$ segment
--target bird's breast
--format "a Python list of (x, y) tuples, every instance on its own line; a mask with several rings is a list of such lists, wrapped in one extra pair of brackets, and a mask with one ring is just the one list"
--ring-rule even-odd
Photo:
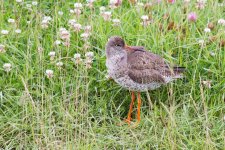
[(110, 76), (115, 79), (120, 77), (126, 74), (127, 70), (127, 62), (125, 57), (121, 56), (122, 57), (116, 56), (109, 58), (106, 60), (106, 68), (107, 66), (109, 76)]

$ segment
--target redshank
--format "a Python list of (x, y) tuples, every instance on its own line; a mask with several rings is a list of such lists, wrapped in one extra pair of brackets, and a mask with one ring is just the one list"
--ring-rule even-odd
[(122, 38), (117, 36), (112, 36), (108, 41), (106, 45), (106, 65), (108, 70), (108, 74), (110, 78), (111, 78), (121, 86), (131, 91), (131, 101), (129, 111), (126, 121), (129, 125), (132, 119), (131, 116), (133, 107), (135, 99), (135, 95), (134, 91), (138, 93), (137, 104), (138, 104), (137, 111), (137, 120), (136, 124), (140, 123), (141, 117), (141, 97), (140, 92), (142, 92), (155, 89), (178, 78), (182, 78), (183, 77), (182, 73), (185, 71), (185, 67), (173, 67), (166, 63), (163, 58), (155, 54), (145, 50), (145, 48), (140, 46), (127, 46)]

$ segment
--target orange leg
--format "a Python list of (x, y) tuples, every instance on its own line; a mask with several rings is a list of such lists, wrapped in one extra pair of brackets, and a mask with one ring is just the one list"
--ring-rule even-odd
[(138, 94), (138, 102), (137, 115), (137, 123), (139, 123), (141, 119), (141, 115), (140, 117), (141, 113), (141, 95), (139, 91)]
[(138, 101), (137, 114), (137, 119), (136, 123), (132, 126), (132, 128), (136, 128), (140, 122), (141, 118), (141, 95), (139, 91), (138, 93)]
[(130, 106), (127, 118), (125, 121), (129, 124), (130, 124), (132, 118), (131, 117), (132, 112), (133, 110), (133, 106), (135, 98), (135, 93), (133, 92), (132, 91), (131, 100)]

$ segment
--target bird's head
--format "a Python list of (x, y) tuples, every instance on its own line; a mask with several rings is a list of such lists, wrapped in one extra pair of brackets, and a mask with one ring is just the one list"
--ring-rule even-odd
[(106, 46), (106, 55), (107, 57), (111, 57), (113, 55), (122, 54), (126, 54), (126, 52), (129, 47), (125, 45), (125, 41), (120, 37), (118, 36), (114, 36), (109, 38), (107, 43)]

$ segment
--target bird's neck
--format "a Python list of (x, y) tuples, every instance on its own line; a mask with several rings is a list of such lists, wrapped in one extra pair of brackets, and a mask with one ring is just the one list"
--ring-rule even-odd
[(112, 61), (110, 62), (113, 63), (115, 65), (125, 65), (127, 62), (127, 55), (120, 54), (116, 54), (112, 56), (110, 57), (112, 58), (108, 58)]
[(106, 64), (108, 69), (108, 73), (113, 77), (115, 77), (126, 71), (127, 67), (127, 56), (125, 55), (126, 56), (122, 55), (114, 55), (109, 58), (107, 58), (107, 60)]
[(107, 59), (106, 64), (106, 65), (108, 69), (108, 75), (112, 77), (114, 79), (119, 78), (121, 75), (126, 73), (127, 69), (127, 58), (126, 56), (118, 55), (113, 55), (113, 56)]

